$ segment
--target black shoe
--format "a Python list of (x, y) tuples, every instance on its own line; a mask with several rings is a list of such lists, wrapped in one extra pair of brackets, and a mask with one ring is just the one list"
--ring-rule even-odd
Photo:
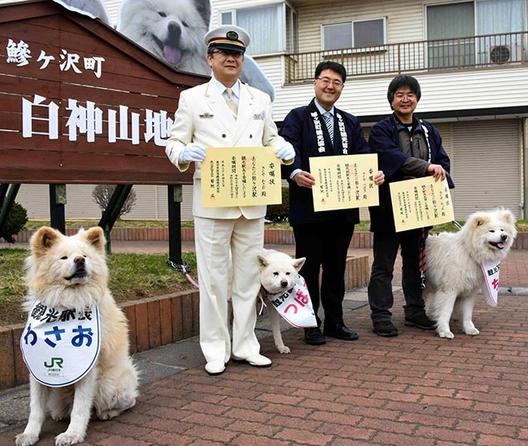
[(383, 320), (379, 321), (373, 321), (373, 332), (379, 336), (387, 337), (391, 337), (398, 336), (398, 330), (390, 320)]
[(350, 341), (357, 340), (359, 337), (357, 333), (344, 325), (342, 322), (341, 324), (329, 326), (325, 324), (324, 331), (324, 335), (330, 337), (337, 338), (337, 339)]
[(430, 319), (423, 313), (412, 317), (406, 318), (404, 324), (407, 326), (419, 328), (423, 330), (434, 330), (436, 327), (436, 323)]
[(305, 328), (304, 333), (304, 340), (306, 344), (313, 345), (322, 345), (326, 343), (326, 340), (321, 331), (318, 327), (313, 327), (315, 328)]

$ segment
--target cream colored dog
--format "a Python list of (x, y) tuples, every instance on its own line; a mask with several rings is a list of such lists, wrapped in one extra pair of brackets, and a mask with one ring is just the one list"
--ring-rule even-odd
[(108, 272), (105, 260), (105, 241), (103, 230), (97, 227), (82, 231), (68, 238), (50, 227), (41, 227), (31, 240), (31, 255), (26, 259), (28, 295), (24, 306), (29, 312), (37, 300), (48, 307), (63, 308), (80, 312), (94, 304), (98, 306), (101, 324), (99, 356), (95, 365), (85, 376), (73, 385), (62, 387), (49, 387), (41, 384), (30, 375), (30, 416), (24, 432), (16, 436), (16, 446), (32, 445), (38, 441), (42, 425), (47, 412), (55, 420), (71, 417), (67, 430), (56, 437), (55, 444), (60, 446), (77, 444), (84, 440), (92, 408), (99, 419), (109, 419), (134, 406), (138, 392), (138, 374), (129, 355), (128, 327), (124, 314), (117, 306), (107, 286)]
[[(260, 272), (261, 288), (260, 294), (264, 298), (268, 295), (272, 295), (284, 292), (292, 288), (299, 276), (298, 272), (305, 262), (306, 258), (293, 259), (287, 254), (274, 250), (263, 249), (262, 254), (258, 256)], [(290, 353), (290, 348), (284, 345), (281, 333), (280, 324), (281, 317), (273, 305), (266, 301), (269, 315), (272, 327), (272, 331), (275, 345), (278, 351), (283, 354)]]
[(427, 315), (437, 323), (437, 332), (440, 337), (450, 339), (454, 338), (449, 325), (453, 312), (460, 317), (465, 335), (478, 335), (479, 331), (472, 322), (472, 314), (475, 301), (475, 294), (481, 290), (484, 280), (480, 266), (481, 262), (501, 262), (506, 257), (516, 236), (515, 218), (509, 210), (499, 209), (488, 212), (477, 212), (471, 215), (459, 233), (443, 233), (429, 237), (426, 242), (426, 286), (424, 293)]

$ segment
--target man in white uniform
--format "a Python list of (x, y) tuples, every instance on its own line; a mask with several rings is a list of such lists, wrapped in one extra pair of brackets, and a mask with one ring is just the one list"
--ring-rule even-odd
[[(239, 79), (243, 64), (245, 51), (250, 39), (246, 31), (233, 25), (225, 25), (206, 33), (204, 40), (208, 48), (207, 60), (212, 70), (212, 78), (208, 83), (186, 90), (181, 93), (173, 127), (166, 149), (167, 156), (180, 171), (185, 171), (191, 162), (195, 162), (195, 171), (193, 181), (193, 208), (198, 275), (200, 290), (200, 344), (207, 363), (204, 369), (211, 375), (222, 374), (229, 359), (245, 361), (255, 367), (269, 367), (272, 360), (260, 354), (260, 346), (254, 332), (256, 321), (256, 300), (260, 285), (257, 255), (263, 246), (265, 206), (205, 208), (201, 204), (201, 163), (208, 147), (227, 147), (272, 146), (275, 150), (277, 157), (287, 164), (292, 163), (295, 155), (293, 147), (277, 134), (277, 129), (272, 119), (271, 102), (267, 94), (241, 83)], [(232, 297), (233, 315), (233, 337), (231, 346), (227, 317), (227, 298)], [(233, 276), (232, 283), (228, 280), (229, 261), (232, 265)]]

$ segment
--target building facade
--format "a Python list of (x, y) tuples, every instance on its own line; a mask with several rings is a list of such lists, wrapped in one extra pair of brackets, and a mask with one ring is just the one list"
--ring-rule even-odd
[[(452, 173), (455, 180), (454, 200), (456, 217), (462, 219), (475, 210), (503, 206), (512, 210), (516, 216), (526, 218), (528, 123), (528, 49), (527, 0), (348, 0), (328, 2), (320, 0), (292, 0), (287, 2), (271, 0), (213, 0), (212, 26), (231, 23), (246, 27), (252, 36), (250, 52), (275, 87), (274, 118), (279, 123), (291, 109), (308, 102), (313, 94), (313, 71), (320, 60), (335, 60), (345, 64), (349, 75), (338, 106), (359, 117), (367, 133), (372, 124), (391, 112), (386, 97), (387, 84), (398, 72), (416, 76), (422, 87), (423, 96), (417, 108), (417, 115), (433, 122), (440, 130), (445, 147), (452, 160)], [(159, 186), (136, 186), (137, 205), (127, 218), (166, 218), (166, 188)], [(90, 198), (91, 186), (68, 186), (67, 217), (97, 217), (100, 212)], [(28, 208), (32, 217), (48, 215), (48, 191), (46, 186), (23, 185), (18, 200)], [(117, 23), (120, 0), (105, 0), (111, 23)], [(191, 219), (191, 190), (185, 186), (182, 219)]]

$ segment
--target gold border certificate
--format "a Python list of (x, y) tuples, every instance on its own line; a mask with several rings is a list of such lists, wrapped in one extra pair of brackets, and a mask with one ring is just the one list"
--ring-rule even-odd
[(390, 189), (396, 232), (436, 225), (449, 222), (454, 220), (454, 211), (447, 180), (441, 181), (435, 181), (432, 176), (396, 182), (390, 184)]
[(204, 159), (201, 165), (201, 198), (203, 207), (253, 206), (271, 204), (280, 204), (282, 200), (280, 163), (272, 147), (236, 147), (232, 148), (208, 148)]
[(315, 212), (322, 211), (355, 208), (379, 205), (379, 198), (378, 187), (374, 182), (373, 177), (378, 171), (376, 154), (362, 154), (360, 155), (348, 155), (313, 157), (309, 158), (311, 174), (315, 177), (316, 184), (312, 187), (314, 208)]

